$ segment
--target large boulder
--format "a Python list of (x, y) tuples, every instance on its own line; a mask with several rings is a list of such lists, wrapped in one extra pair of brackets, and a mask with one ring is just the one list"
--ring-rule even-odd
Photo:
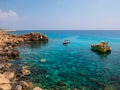
[(15, 72), (13, 72), (7, 71), (9, 72), (4, 72), (3, 74), (5, 77), (6, 78), (10, 80), (14, 78), (15, 76)]
[(3, 74), (0, 74), (0, 89), (5, 90), (11, 90), (12, 88), (10, 84), (10, 80), (6, 78)]
[(0, 84), (0, 90), (2, 89), (3, 90), (12, 90), (12, 88), (10, 84)]
[(31, 73), (30, 70), (29, 71), (27, 66), (23, 66), (21, 71), (23, 76), (26, 76), (30, 74)]
[(21, 85), (17, 85), (15, 90), (22, 90), (22, 86)]
[(9, 84), (10, 82), (10, 80), (6, 78), (5, 77), (3, 74), (0, 74), (0, 84)]

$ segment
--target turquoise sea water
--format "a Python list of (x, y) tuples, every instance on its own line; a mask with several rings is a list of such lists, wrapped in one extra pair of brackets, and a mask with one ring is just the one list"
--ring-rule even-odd
[[(45, 89), (46, 90), (71, 90), (75, 88), (79, 90), (109, 90), (109, 89), (106, 88), (115, 88), (110, 90), (118, 90), (120, 89), (119, 84), (120, 86), (120, 31), (68, 31), (70, 30), (62, 31), (51, 31), (53, 30), (47, 31), (36, 31), (32, 30), (34, 31), (21, 31), (13, 32), (11, 33), (20, 34), (32, 32), (40, 32), (47, 35), (49, 37), (49, 41), (47, 42), (34, 42), (27, 44), (22, 45), (19, 49), (20, 53), (20, 60), (16, 61), (13, 61), (18, 65), (27, 65), (31, 71), (31, 75), (26, 78), (29, 78), (35, 85)], [(96, 43), (98, 43), (103, 40), (108, 41), (110, 45), (112, 48), (112, 52), (107, 54), (102, 54), (91, 51), (90, 48), (91, 44)], [(70, 44), (66, 45), (62, 44), (65, 39), (70, 40)], [(46, 62), (41, 62), (41, 60), (43, 60)]]

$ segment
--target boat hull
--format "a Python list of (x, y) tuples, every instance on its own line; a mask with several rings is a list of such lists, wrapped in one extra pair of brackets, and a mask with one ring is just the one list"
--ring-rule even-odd
[(95, 46), (91, 46), (91, 50), (100, 52), (104, 53), (111, 52), (111, 48), (110, 47), (106, 48), (103, 48)]

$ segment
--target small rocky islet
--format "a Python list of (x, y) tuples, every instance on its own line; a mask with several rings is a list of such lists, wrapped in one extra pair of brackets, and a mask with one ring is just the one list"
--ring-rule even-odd
[(0, 90), (42, 90), (42, 89), (38, 87), (34, 87), (34, 86), (31, 81), (27, 80), (25, 77), (31, 73), (28, 67), (29, 66), (23, 66), (19, 67), (19, 70), (16, 70), (16, 68), (13, 68), (13, 63), (8, 62), (11, 60), (14, 60), (19, 59), (19, 50), (18, 52), (17, 47), (23, 44), (23, 43), (37, 41), (47, 41), (48, 39), (48, 37), (42, 34), (35, 32), (33, 32), (29, 34), (24, 34), (19, 36), (19, 35), (14, 34), (10, 34), (6, 31), (0, 31)]

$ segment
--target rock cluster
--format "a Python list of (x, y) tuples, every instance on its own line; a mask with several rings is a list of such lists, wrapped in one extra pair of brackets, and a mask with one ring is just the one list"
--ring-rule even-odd
[[(33, 83), (28, 80), (24, 80), (24, 77), (30, 74), (31, 73), (28, 68), (27, 66), (23, 66), (19, 71), (16, 71), (15, 67), (14, 70), (12, 68), (11, 70), (12, 64), (7, 61), (10, 59), (18, 59), (19, 57), (19, 50), (18, 52), (17, 47), (24, 43), (28, 41), (28, 42), (35, 41), (48, 40), (48, 37), (44, 35), (39, 33), (35, 33), (25, 34), (20, 36), (13, 34), (9, 34), (5, 31), (0, 31), (0, 90), (24, 90), (22, 89), (26, 90), (30, 90), (30, 88), (33, 88)], [(34, 88), (34, 90), (42, 90), (41, 88), (37, 87), (38, 88)]]
[[(9, 34), (6, 32), (0, 31), (0, 56), (6, 56), (9, 58), (7, 59), (19, 58), (19, 53), (16, 49), (16, 47), (22, 44), (23, 43), (29, 41), (27, 42), (32, 41), (39, 41), (48, 40), (48, 37), (42, 34), (35, 32), (33, 32), (29, 34), (24, 34), (20, 36), (15, 35), (13, 34)], [(0, 59), (1, 61), (1, 57)]]
[(0, 34), (0, 57), (1, 55), (0, 60), (4, 60), (2, 59), (6, 60), (15, 58), (19, 58), (19, 53), (17, 49), (15, 48), (24, 42), (24, 39), (16, 35), (8, 34), (6, 33), (8, 32), (5, 32), (1, 31)]
[(35, 32), (33, 32), (29, 34), (24, 34), (20, 36), (26, 41), (37, 41), (48, 40), (48, 37), (42, 34)]

